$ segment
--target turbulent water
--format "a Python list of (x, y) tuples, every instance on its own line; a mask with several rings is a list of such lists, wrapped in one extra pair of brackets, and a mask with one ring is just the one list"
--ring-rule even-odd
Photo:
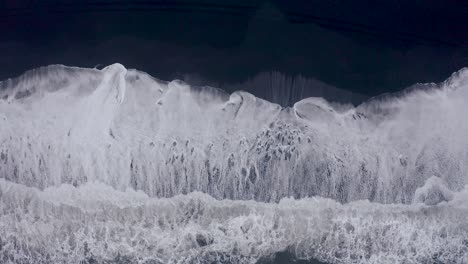
[(298, 259), (312, 259), (332, 263), (468, 263), (468, 177), (468, 69), (462, 69), (440, 84), (417, 85), (397, 95), (380, 96), (358, 106), (331, 104), (320, 98), (310, 98), (297, 102), (293, 107), (283, 108), (245, 92), (227, 93), (212, 87), (191, 87), (179, 81), (162, 82), (144, 73), (115, 64), (101, 70), (54, 66), (32, 70), (17, 78), (0, 82), (0, 263), (253, 263), (267, 259), (278, 252), (285, 252)]

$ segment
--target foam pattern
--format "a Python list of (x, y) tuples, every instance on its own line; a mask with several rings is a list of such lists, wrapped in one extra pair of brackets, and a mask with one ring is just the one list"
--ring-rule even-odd
[(180, 81), (165, 82), (115, 63), (101, 70), (56, 66), (41, 67), (0, 83), (0, 259), (7, 263), (134, 263), (185, 263), (215, 261), (252, 263), (276, 252), (287, 250), (299, 258), (314, 258), (333, 263), (463, 263), (468, 261), (467, 183), (468, 179), (468, 123), (464, 114), (468, 112), (468, 69), (462, 69), (441, 84), (422, 84), (412, 87), (397, 95), (387, 95), (372, 99), (356, 107), (330, 103), (320, 98), (307, 98), (290, 107), (284, 108), (241, 91), (229, 94), (213, 87), (192, 87)]

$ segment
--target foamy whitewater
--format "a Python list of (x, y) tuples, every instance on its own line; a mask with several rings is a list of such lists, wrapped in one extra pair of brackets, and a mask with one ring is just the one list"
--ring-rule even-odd
[(181, 81), (163, 82), (137, 70), (128, 70), (118, 63), (100, 70), (58, 66), (41, 67), (0, 83), (0, 263), (255, 263), (278, 252), (288, 251), (297, 259), (314, 259), (330, 263), (468, 263), (468, 68), (462, 69), (441, 84), (418, 84), (397, 95), (379, 96), (356, 107), (330, 103), (320, 98), (305, 99), (286, 109), (245, 92), (227, 93), (212, 87), (191, 87)]

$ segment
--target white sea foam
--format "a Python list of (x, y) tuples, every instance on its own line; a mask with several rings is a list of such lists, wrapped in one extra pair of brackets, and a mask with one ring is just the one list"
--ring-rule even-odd
[(333, 105), (320, 98), (309, 98), (296, 103), (293, 108), (283, 108), (242, 91), (230, 95), (211, 87), (191, 87), (179, 81), (162, 82), (144, 73), (115, 64), (101, 70), (51, 66), (33, 70), (16, 79), (0, 83), (0, 258), (6, 262), (77, 263), (81, 260), (104, 262), (109, 261), (153, 263), (204, 261), (228, 258), (226, 262), (253, 262), (263, 256), (288, 249), (300, 258), (312, 257), (335, 263), (425, 263), (435, 261), (446, 263), (463, 263), (468, 261), (467, 183), (468, 179), (468, 122), (464, 116), (468, 111), (468, 69), (461, 70), (441, 84), (420, 85), (397, 95), (375, 98), (357, 107)]
[(416, 205), (387, 205), (365, 201), (357, 201), (343, 205), (333, 200), (319, 197), (296, 200), (286, 198), (277, 203), (267, 203), (248, 201), (216, 200), (205, 194), (199, 192), (167, 198), (151, 198), (141, 192), (130, 190), (121, 192), (101, 183), (87, 183), (78, 187), (65, 184), (58, 187), (51, 187), (42, 191), (0, 179), (0, 215), (1, 252), (6, 263), (77, 263), (81, 261), (98, 262), (126, 260), (132, 263), (184, 263), (220, 261), (227, 263), (253, 263), (261, 257), (270, 255), (278, 251), (289, 250), (299, 258), (315, 258), (333, 263), (432, 263), (465, 263), (468, 259), (467, 190), (455, 194), (454, 200), (434, 206)]

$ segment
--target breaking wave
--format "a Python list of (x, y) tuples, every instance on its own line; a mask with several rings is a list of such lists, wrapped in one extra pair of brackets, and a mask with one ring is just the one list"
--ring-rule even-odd
[(17, 78), (0, 82), (0, 259), (7, 263), (180, 263), (242, 262), (251, 263), (285, 250), (300, 259), (315, 259), (332, 263), (462, 263), (468, 261), (468, 190), (468, 123), (464, 116), (468, 111), (468, 69), (462, 69), (443, 83), (418, 85), (397, 95), (374, 98), (358, 106), (332, 104), (320, 98), (307, 98), (286, 109), (245, 92), (229, 94), (213, 87), (193, 87), (179, 81), (163, 82), (144, 73), (115, 64), (101, 70), (51, 66), (32, 70)]

